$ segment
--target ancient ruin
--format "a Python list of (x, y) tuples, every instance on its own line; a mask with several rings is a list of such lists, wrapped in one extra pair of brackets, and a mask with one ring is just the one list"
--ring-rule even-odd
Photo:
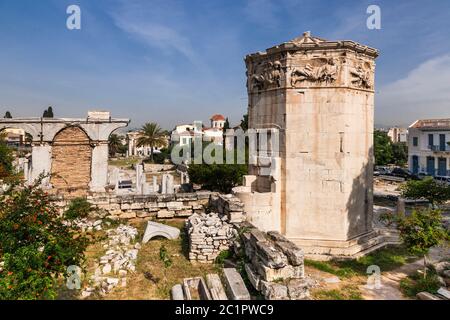
[(0, 119), (0, 130), (7, 128), (19, 128), (30, 134), (32, 138), (32, 144), (31, 163), (28, 163), (25, 172), (25, 179), (31, 184), (42, 174), (50, 175), (43, 180), (43, 186), (61, 193), (68, 193), (76, 195), (85, 195), (88, 191), (95, 192), (104, 192), (108, 182), (108, 139), (111, 133), (117, 129), (129, 125), (129, 119), (116, 119), (111, 117), (109, 112), (89, 111), (87, 118), (20, 118)]
[[(258, 145), (256, 154), (249, 167), (249, 175), (244, 178), (244, 187), (235, 188), (235, 194), (244, 202), (248, 220), (263, 231), (278, 231), (305, 250), (305, 254), (319, 259), (334, 256), (354, 256), (376, 248), (383, 242), (383, 236), (372, 228), (373, 197), (372, 192), (373, 158), (374, 96), (374, 84), (375, 60), (378, 55), (377, 50), (352, 41), (329, 41), (313, 36), (308, 31), (300, 37), (246, 57), (248, 98), (249, 129), (254, 130), (261, 140), (268, 134), (269, 144)], [(272, 138), (279, 137), (279, 143)]]

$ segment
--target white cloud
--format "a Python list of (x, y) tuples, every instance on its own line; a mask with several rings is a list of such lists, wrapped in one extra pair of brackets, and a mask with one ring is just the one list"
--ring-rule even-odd
[(248, 19), (254, 23), (262, 27), (267, 28), (275, 28), (279, 26), (279, 20), (276, 14), (277, 10), (280, 6), (282, 4), (278, 2), (277, 5), (271, 0), (248, 0), (246, 5), (244, 8), (244, 12)]
[[(154, 2), (151, 6), (146, 2), (137, 1), (133, 2), (119, 1), (119, 9), (112, 12), (110, 14), (114, 21), (115, 25), (135, 39), (150, 47), (157, 48), (166, 52), (176, 52), (181, 54), (187, 58), (193, 63), (198, 63), (198, 59), (189, 38), (177, 29), (183, 29), (182, 24), (167, 24), (162, 21), (167, 21), (170, 23), (171, 18), (179, 16), (177, 7), (175, 2)], [(172, 13), (173, 17), (167, 16), (168, 12)]]
[(387, 125), (401, 124), (402, 125), (408, 125), (417, 119), (432, 118), (450, 118), (450, 53), (442, 56), (431, 59), (423, 63), (413, 70), (404, 78), (382, 87), (378, 91), (375, 102), (376, 118), (376, 123)]

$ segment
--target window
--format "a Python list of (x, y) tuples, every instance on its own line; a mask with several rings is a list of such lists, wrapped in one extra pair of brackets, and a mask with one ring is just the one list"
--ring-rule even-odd
[(418, 137), (413, 137), (413, 146), (417, 147), (418, 145)]
[(434, 136), (433, 134), (429, 134), (428, 137), (428, 144), (431, 149), (434, 145)]

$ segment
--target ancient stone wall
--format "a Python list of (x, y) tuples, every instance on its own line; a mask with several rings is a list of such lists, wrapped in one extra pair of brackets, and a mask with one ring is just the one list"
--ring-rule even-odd
[(246, 220), (243, 204), (238, 198), (230, 194), (212, 194), (210, 198), (209, 205), (211, 210), (227, 216), (230, 223), (240, 223)]
[(213, 263), (221, 252), (229, 249), (238, 233), (236, 228), (232, 224), (228, 223), (228, 216), (216, 213), (204, 213), (200, 214), (194, 214), (186, 220), (186, 227), (189, 237), (189, 260), (204, 263)]
[(70, 189), (78, 190), (80, 195), (85, 194), (89, 188), (89, 184), (91, 175), (91, 170), (92, 148), (90, 144), (90, 140), (86, 133), (79, 127), (69, 127), (59, 132), (54, 138), (52, 152), (52, 159), (51, 178), (50, 183), (60, 192), (70, 192)]
[[(96, 208), (104, 211), (111, 217), (123, 219), (142, 218), (147, 218), (151, 217), (162, 218), (187, 217), (195, 213), (201, 213), (205, 211), (204, 206), (208, 205), (210, 197), (212, 193), (208, 191), (199, 191), (192, 193), (162, 194), (140, 195), (121, 195), (105, 194), (101, 195), (87, 196), (87, 200)], [(63, 195), (53, 196), (54, 203), (62, 209), (66, 208), (71, 199)]]
[(247, 230), (240, 236), (241, 242), (235, 244), (235, 251), (239, 252), (243, 250), (249, 262), (245, 264), (245, 269), (248, 277), (255, 289), (259, 291), (269, 300), (300, 299), (309, 298), (308, 283), (305, 279), (304, 268), (304, 256), (303, 251), (285, 237), (278, 232), (272, 231), (266, 233), (261, 231), (246, 222), (241, 226), (242, 230)]

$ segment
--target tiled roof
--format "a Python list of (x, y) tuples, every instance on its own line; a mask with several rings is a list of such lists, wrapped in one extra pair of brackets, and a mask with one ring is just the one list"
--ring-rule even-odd
[(211, 118), (212, 121), (225, 121), (225, 117), (223, 115), (219, 114), (214, 114)]
[(450, 119), (427, 119), (423, 120), (418, 120), (409, 127), (414, 128), (415, 128), (423, 130), (450, 130)]

